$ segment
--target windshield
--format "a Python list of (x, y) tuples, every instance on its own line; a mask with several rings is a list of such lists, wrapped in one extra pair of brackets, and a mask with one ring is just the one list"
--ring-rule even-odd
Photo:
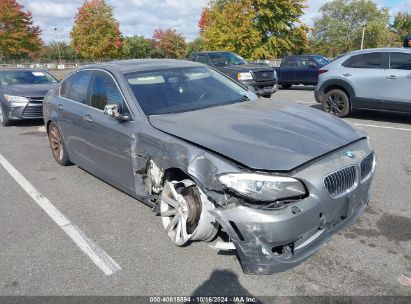
[(153, 71), (132, 73), (125, 75), (128, 83), (138, 102), (147, 116), (158, 114), (176, 113), (196, 110), (204, 108), (226, 105), (239, 102), (243, 102), (247, 100), (254, 100), (258, 98), (255, 94), (251, 92), (215, 71), (207, 67), (191, 67), (187, 68), (167, 69)]
[(321, 65), (325, 65), (329, 63), (330, 63), (330, 61), (324, 57), (320, 56), (315, 56), (314, 58), (317, 63)]
[(47, 73), (42, 71), (2, 71), (0, 74), (0, 85), (10, 85), (33, 84), (38, 84), (57, 83), (57, 81), (54, 77)]
[(211, 59), (215, 66), (220, 67), (222, 67), (230, 65), (238, 65), (247, 64), (247, 61), (241, 57), (233, 53), (229, 52), (223, 52), (219, 53), (210, 53), (209, 55)]

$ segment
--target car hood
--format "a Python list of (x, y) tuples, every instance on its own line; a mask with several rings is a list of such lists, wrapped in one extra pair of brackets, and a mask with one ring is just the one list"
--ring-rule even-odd
[(228, 70), (243, 71), (251, 71), (255, 72), (260, 71), (273, 71), (273, 69), (269, 67), (260, 66), (251, 64), (244, 64), (240, 65), (232, 65), (224, 67), (224, 68)]
[(53, 83), (49, 84), (38, 84), (16, 85), (12, 85), (4, 86), (3, 89), (5, 94), (28, 97), (44, 97), (47, 93), (50, 90), (54, 88), (59, 84), (56, 83)]
[(171, 114), (150, 116), (149, 120), (153, 127), (212, 151), (252, 169), (272, 171), (289, 171), (311, 160), (366, 136), (365, 134), (355, 129), (340, 119), (318, 110), (288, 102), (264, 101), (257, 101), (240, 103), (175, 114)]

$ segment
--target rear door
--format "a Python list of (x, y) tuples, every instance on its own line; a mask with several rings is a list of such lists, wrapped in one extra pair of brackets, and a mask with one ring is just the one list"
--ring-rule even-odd
[(279, 71), (280, 71), (279, 80), (280, 84), (285, 84), (289, 83), (290, 84), (294, 83), (295, 76), (295, 72), (297, 68), (297, 58), (295, 57), (286, 57), (281, 64)]
[(90, 91), (90, 96), (89, 107), (87, 115), (87, 122), (85, 130), (87, 143), (89, 148), (89, 158), (92, 159), (93, 171), (96, 175), (118, 187), (125, 191), (135, 193), (134, 177), (131, 154), (132, 154), (132, 145), (136, 143), (133, 137), (133, 121), (126, 122), (117, 120), (104, 114), (104, 107), (109, 104), (117, 104), (121, 114), (131, 117), (131, 113), (119, 88), (114, 78), (109, 72), (101, 70), (95, 70)]
[(85, 121), (88, 108), (87, 103), (89, 87), (92, 76), (92, 71), (84, 70), (76, 73), (69, 77), (61, 84), (59, 101), (57, 105), (59, 126), (65, 141), (66, 146), (69, 152), (69, 156), (72, 161), (80, 166), (91, 162), (88, 151), (88, 146), (83, 136), (83, 128), (87, 121)]
[(390, 68), (385, 71), (385, 83), (383, 91), (383, 102), (382, 109), (389, 110), (411, 112), (411, 53), (394, 52), (389, 54), (389, 58)]
[(373, 52), (369, 53), (361, 54), (350, 57), (341, 65), (346, 68), (342, 70), (342, 77), (346, 79), (346, 81), (350, 83), (355, 92), (356, 98), (353, 102), (353, 107), (364, 108), (380, 109), (382, 105), (383, 88), (385, 81), (385, 70), (387, 62), (385, 54), (381, 52)]
[(310, 84), (314, 84), (318, 82), (318, 79), (317, 64), (311, 57), (307, 57), (303, 56), (304, 57), (299, 57), (297, 63), (297, 68), (295, 74), (295, 78), (294, 82), (297, 83)]

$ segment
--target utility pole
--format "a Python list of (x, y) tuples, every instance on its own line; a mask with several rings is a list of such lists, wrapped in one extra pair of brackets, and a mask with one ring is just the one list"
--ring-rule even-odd
[(363, 30), (362, 31), (361, 48), (362, 51), (364, 47), (365, 29), (366, 25), (367, 25), (365, 21), (364, 21), (361, 26), (362, 26)]

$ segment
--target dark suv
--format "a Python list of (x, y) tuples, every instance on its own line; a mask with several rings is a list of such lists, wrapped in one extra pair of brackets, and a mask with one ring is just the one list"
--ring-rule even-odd
[(257, 95), (270, 98), (271, 94), (277, 91), (277, 76), (275, 71), (271, 68), (267, 66), (252, 64), (249, 63), (241, 57), (236, 54), (231, 52), (213, 51), (206, 51), (204, 52), (195, 52), (191, 54), (189, 60), (202, 63), (210, 66), (247, 87), (252, 87), (254, 91)]

